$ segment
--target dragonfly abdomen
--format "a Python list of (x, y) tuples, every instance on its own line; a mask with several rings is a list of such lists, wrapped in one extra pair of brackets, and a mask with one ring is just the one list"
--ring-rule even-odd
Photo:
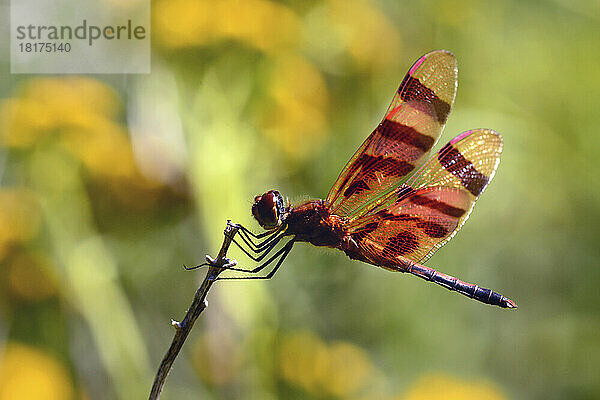
[(408, 272), (421, 278), (430, 281), (446, 288), (449, 290), (457, 292), (486, 304), (495, 305), (504, 308), (517, 308), (517, 306), (513, 301), (502, 295), (490, 289), (480, 287), (477, 285), (462, 281), (455, 277), (441, 273), (434, 269), (413, 262), (404, 272)]

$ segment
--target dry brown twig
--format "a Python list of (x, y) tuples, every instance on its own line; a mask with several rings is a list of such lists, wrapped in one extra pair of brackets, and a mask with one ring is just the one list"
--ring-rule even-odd
[(208, 291), (220, 273), (229, 267), (235, 265), (235, 262), (225, 257), (233, 238), (239, 227), (228, 222), (225, 231), (224, 240), (220, 250), (216, 258), (206, 257), (209, 266), (205, 278), (196, 292), (193, 301), (186, 314), (183, 320), (179, 322), (172, 320), (171, 323), (176, 330), (175, 336), (167, 352), (163, 358), (154, 380), (154, 382), (150, 393), (149, 400), (155, 400), (159, 399), (167, 377), (177, 356), (179, 353), (197, 318), (208, 305), (206, 298)]

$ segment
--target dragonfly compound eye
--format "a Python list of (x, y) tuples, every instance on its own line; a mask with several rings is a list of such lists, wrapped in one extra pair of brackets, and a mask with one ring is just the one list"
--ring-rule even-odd
[(281, 223), (281, 217), (284, 205), (283, 198), (279, 192), (272, 190), (260, 196), (255, 196), (255, 202), (252, 207), (252, 214), (262, 227), (268, 230), (278, 227)]

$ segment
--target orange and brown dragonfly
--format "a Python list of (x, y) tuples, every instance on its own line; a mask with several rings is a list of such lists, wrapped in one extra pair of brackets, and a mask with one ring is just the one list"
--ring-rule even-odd
[[(442, 49), (425, 55), (411, 67), (398, 89), (382, 121), (359, 148), (341, 172), (325, 199), (312, 200), (292, 205), (276, 190), (270, 190), (255, 199), (252, 209), (253, 216), (267, 232), (256, 234), (236, 223), (238, 241), (232, 240), (254, 261), (263, 263), (253, 269), (240, 269), (234, 261), (228, 269), (256, 274), (270, 266), (270, 272), (264, 276), (248, 275), (241, 279), (269, 279), (274, 275), (297, 241), (339, 249), (349, 257), (393, 271), (409, 273), (484, 303), (507, 308), (518, 308), (512, 300), (494, 291), (458, 279), (421, 264), (456, 234), (468, 218), (475, 203), (493, 177), (499, 162), (503, 144), (501, 135), (489, 129), (475, 129), (460, 134), (440, 149), (435, 156), (427, 159), (427, 155), (438, 140), (453, 104), (457, 88), (457, 62), (453, 54)], [(283, 240), (289, 240), (281, 247), (277, 245)]]

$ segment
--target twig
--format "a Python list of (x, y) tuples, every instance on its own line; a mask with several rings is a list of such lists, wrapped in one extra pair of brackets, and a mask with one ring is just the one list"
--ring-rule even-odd
[(160, 398), (160, 395), (171, 367), (198, 317), (207, 306), (206, 297), (209, 289), (216, 280), (217, 276), (229, 266), (235, 263), (225, 257), (227, 252), (233, 238), (239, 228), (228, 221), (225, 231), (224, 240), (221, 248), (216, 259), (206, 257), (209, 267), (206, 275), (195, 295), (193, 301), (181, 323), (173, 320), (171, 322), (176, 331), (173, 341), (162, 361), (155, 377), (149, 398), (149, 400), (156, 400)]

